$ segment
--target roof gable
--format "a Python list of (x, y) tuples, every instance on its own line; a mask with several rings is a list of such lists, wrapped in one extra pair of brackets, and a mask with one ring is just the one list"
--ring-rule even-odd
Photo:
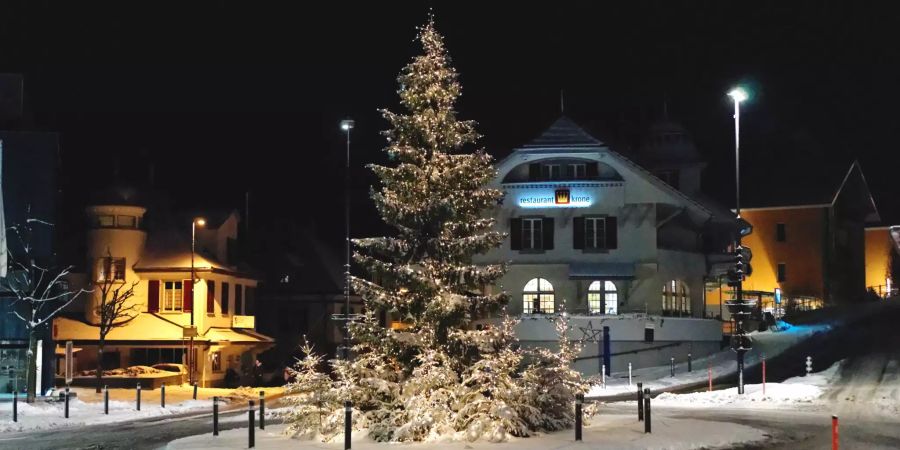
[(589, 134), (572, 120), (565, 116), (561, 116), (540, 135), (521, 148), (550, 148), (565, 147), (570, 148), (599, 147), (605, 147), (604, 143)]

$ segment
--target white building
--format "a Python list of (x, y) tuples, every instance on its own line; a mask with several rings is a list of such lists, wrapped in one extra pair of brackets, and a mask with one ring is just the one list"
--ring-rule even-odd
[[(702, 166), (687, 136), (674, 126), (655, 127), (640, 155), (650, 162), (648, 170), (613, 150), (564, 116), (537, 138), (497, 163), (498, 176), (493, 185), (507, 194), (496, 212), (498, 227), (509, 235), (502, 247), (478, 258), (481, 263), (510, 262), (509, 269), (499, 286), (512, 295), (508, 311), (524, 319), (518, 331), (523, 342), (550, 344), (555, 340), (550, 322), (542, 319), (545, 315), (565, 310), (574, 317), (575, 337), (583, 337), (577, 329), (597, 329), (611, 325), (613, 353), (630, 352), (629, 360), (639, 366), (659, 363), (673, 356), (700, 355), (720, 348), (722, 337), (720, 322), (705, 319), (705, 283), (712, 267), (708, 260), (711, 236), (723, 235), (718, 224), (735, 219), (685, 192), (698, 193)], [(585, 372), (598, 371), (597, 359), (583, 362)], [(597, 357), (597, 348), (586, 350), (585, 358)]]

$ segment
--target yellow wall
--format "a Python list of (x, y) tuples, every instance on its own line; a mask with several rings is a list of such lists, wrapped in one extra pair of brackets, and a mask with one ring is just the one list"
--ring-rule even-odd
[(884, 288), (888, 275), (890, 256), (893, 249), (888, 227), (878, 227), (865, 229), (865, 253), (866, 287), (873, 287), (877, 292), (881, 292), (878, 287)]
[[(780, 287), (785, 296), (814, 296), (823, 299), (824, 293), (823, 270), (823, 245), (826, 207), (804, 207), (797, 208), (745, 210), (741, 212), (742, 217), (753, 225), (753, 233), (743, 239), (743, 244), (751, 248), (753, 255), (751, 262), (753, 272), (744, 283), (744, 289), (773, 292), (776, 287)], [(786, 228), (786, 242), (776, 242), (776, 227), (778, 223), (784, 223)], [(777, 263), (786, 263), (786, 280), (780, 284), (777, 280)]]

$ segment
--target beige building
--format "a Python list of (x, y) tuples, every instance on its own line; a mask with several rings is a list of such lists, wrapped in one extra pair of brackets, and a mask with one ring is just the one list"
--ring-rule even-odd
[[(107, 277), (126, 286), (135, 282), (132, 313), (137, 316), (125, 325), (112, 330), (107, 337), (103, 357), (104, 369), (165, 363), (183, 364), (194, 367), (194, 378), (202, 386), (220, 386), (225, 384), (227, 372), (240, 377), (251, 373), (258, 353), (273, 345), (272, 339), (255, 331), (255, 293), (257, 279), (229, 263), (229, 247), (236, 242), (239, 218), (234, 212), (218, 222), (196, 227), (196, 250), (192, 255), (190, 218), (180, 232), (156, 232), (148, 236), (143, 224), (146, 209), (124, 200), (89, 206), (86, 211), (90, 224), (87, 236), (87, 284), (95, 286)], [(100, 289), (94, 289), (81, 306), (81, 311), (53, 320), (52, 337), (59, 345), (71, 340), (80, 350), (77, 358), (76, 371), (96, 369), (99, 333), (97, 307), (100, 301)], [(193, 356), (188, 360), (193, 336)]]

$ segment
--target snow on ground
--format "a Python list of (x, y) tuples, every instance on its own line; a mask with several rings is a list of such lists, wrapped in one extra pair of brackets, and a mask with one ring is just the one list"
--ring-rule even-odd
[[(590, 448), (613, 448), (622, 450), (651, 449), (684, 450), (689, 449), (726, 447), (736, 443), (754, 442), (764, 439), (764, 432), (744, 425), (687, 419), (675, 419), (659, 414), (653, 416), (653, 434), (643, 433), (643, 422), (636, 422), (634, 415), (614, 415), (604, 414), (591, 419), (592, 424), (584, 429), (583, 442), (575, 443), (573, 429), (526, 438), (512, 438), (505, 443), (475, 442), (436, 442), (401, 444), (403, 450), (547, 450), (570, 450)], [(272, 425), (263, 430), (255, 430), (257, 449), (285, 449), (298, 450), (343, 449), (343, 437), (339, 436), (333, 443), (292, 439), (283, 435), (284, 425)], [(178, 439), (168, 444), (166, 450), (215, 449), (246, 448), (248, 443), (248, 428), (222, 431), (219, 436), (213, 437), (211, 433)], [(360, 432), (353, 435), (353, 450), (384, 450), (398, 445), (377, 443), (369, 439)]]
[(136, 410), (136, 394), (134, 389), (110, 389), (109, 415), (104, 414), (103, 394), (96, 394), (93, 389), (77, 388), (72, 390), (79, 395), (70, 399), (70, 414), (68, 420), (64, 416), (64, 402), (40, 400), (32, 404), (25, 403), (20, 396), (18, 404), (18, 422), (12, 422), (12, 402), (0, 402), (0, 432), (14, 432), (29, 431), (120, 422), (192, 412), (212, 411), (212, 396), (219, 396), (230, 400), (236, 404), (246, 404), (246, 399), (257, 398), (259, 390), (265, 390), (267, 398), (280, 394), (282, 388), (268, 388), (252, 389), (248, 388), (230, 389), (203, 388), (198, 390), (198, 400), (192, 400), (192, 387), (185, 385), (180, 386), (166, 386), (166, 407), (162, 408), (160, 402), (160, 390), (142, 390), (141, 412)]
[[(593, 387), (586, 397), (601, 398), (634, 392), (636, 383), (641, 382), (644, 388), (649, 388), (655, 392), (673, 390), (708, 381), (708, 370), (711, 369), (713, 378), (729, 375), (736, 372), (735, 354), (729, 348), (717, 353), (692, 361), (693, 371), (688, 373), (686, 360), (676, 361), (676, 375), (672, 378), (669, 365), (635, 369), (632, 374), (632, 386), (628, 383), (627, 361), (625, 370), (612, 373), (606, 380), (606, 387), (600, 386)], [(817, 333), (826, 332), (832, 328), (828, 325), (791, 326), (785, 331), (774, 332), (770, 331), (750, 333), (754, 340), (754, 349), (745, 355), (745, 371), (759, 363), (763, 354), (771, 358)]]
[(683, 394), (665, 393), (658, 395), (652, 402), (659, 406), (702, 407), (726, 405), (730, 407), (766, 408), (770, 407), (774, 408), (789, 407), (799, 404), (808, 404), (817, 401), (828, 388), (838, 377), (838, 372), (841, 364), (839, 361), (826, 370), (806, 376), (794, 377), (779, 383), (767, 383), (763, 395), (763, 384), (746, 384), (744, 395), (737, 395), (737, 388)]

